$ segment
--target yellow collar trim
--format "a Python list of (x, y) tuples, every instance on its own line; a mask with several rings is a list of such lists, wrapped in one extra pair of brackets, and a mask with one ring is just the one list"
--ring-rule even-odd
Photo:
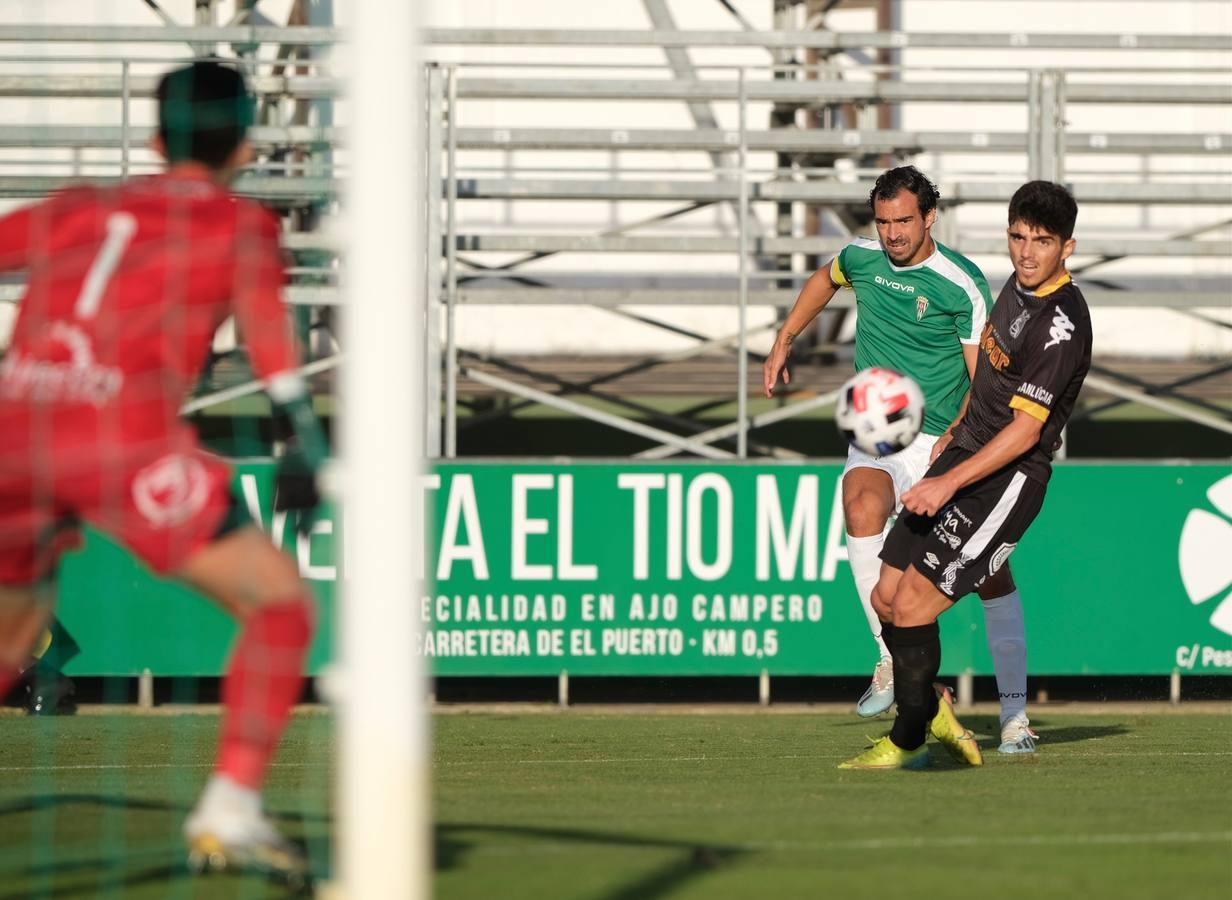
[(1072, 280), (1069, 272), (1064, 270), (1061, 275), (1057, 277), (1054, 281), (1040, 288), (1033, 292), (1036, 297), (1044, 297), (1058, 290), (1063, 286)]

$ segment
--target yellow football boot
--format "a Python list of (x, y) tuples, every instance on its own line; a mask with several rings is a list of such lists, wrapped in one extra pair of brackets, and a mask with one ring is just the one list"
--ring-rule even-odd
[(876, 770), (899, 769), (917, 770), (926, 767), (930, 761), (925, 745), (910, 751), (895, 746), (888, 735), (878, 739), (874, 739), (871, 747), (855, 757), (837, 765), (841, 769), (872, 769)]
[(982, 766), (982, 754), (973, 734), (969, 729), (964, 728), (957, 718), (953, 709), (951, 693), (948, 688), (941, 685), (934, 685), (939, 700), (938, 711), (930, 723), (929, 731), (943, 746), (952, 757), (961, 764), (973, 766)]

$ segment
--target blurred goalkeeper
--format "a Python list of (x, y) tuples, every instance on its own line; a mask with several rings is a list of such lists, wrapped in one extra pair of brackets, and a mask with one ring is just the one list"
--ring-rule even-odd
[(234, 615), (241, 628), (222, 685), (223, 718), (217, 766), (183, 828), (193, 865), (252, 867), (300, 881), (307, 876), (303, 853), (279, 834), (263, 813), (260, 790), (268, 766), (302, 686), (305, 653), (313, 631), (313, 603), (294, 563), (245, 518), (230, 490), (231, 474), (225, 462), (201, 449), (176, 412), (203, 365), (213, 334), (233, 314), (246, 339), (252, 365), (294, 433), (279, 470), (275, 506), (309, 518), (318, 501), (314, 474), (328, 450), (297, 369), (298, 353), (280, 295), (283, 278), (277, 218), (256, 204), (232, 195), (227, 186), (252, 155), (245, 134), (254, 117), (254, 101), (238, 71), (213, 62), (198, 62), (165, 75), (158, 88), (159, 130), (153, 146), (168, 161), (167, 171), (112, 187), (78, 187), (0, 219), (0, 270), (27, 270), (27, 286), (8, 352), (0, 368), (0, 695), (39, 638), (53, 609), (58, 556), (79, 543), (78, 528), (86, 522), (125, 544), (157, 573), (183, 580)]

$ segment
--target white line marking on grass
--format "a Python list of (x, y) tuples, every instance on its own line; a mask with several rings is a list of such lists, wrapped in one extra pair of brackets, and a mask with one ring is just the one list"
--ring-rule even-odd
[(708, 762), (739, 762), (799, 760), (817, 760), (821, 761), (847, 758), (851, 753), (820, 755), (812, 754), (808, 755), (742, 756), (713, 755), (664, 757), (610, 757), (586, 758), (495, 759), (435, 760), (435, 765), (446, 766), (473, 765), (490, 765), (494, 763), (503, 763), (511, 765), (533, 765), (639, 763)]
[(1078, 844), (1093, 845), (1129, 845), (1183, 843), (1232, 843), (1232, 831), (1209, 832), (1169, 832), (1102, 834), (1081, 833), (1077, 834), (1038, 834), (942, 836), (905, 836), (813, 842), (787, 841), (752, 842), (735, 844), (736, 848), (754, 850), (852, 850), (952, 848), (979, 846), (1045, 846)]
[[(843, 753), (833, 754), (733, 756), (729, 755), (714, 755), (659, 757), (534, 758), (526, 759), (485, 758), (460, 760), (440, 759), (433, 761), (436, 766), (455, 766), (504, 764), (513, 766), (524, 765), (571, 765), (606, 764), (716, 762), (803, 761), (825, 761), (847, 759), (857, 750), (853, 749)], [(1232, 756), (1232, 751), (1098, 751), (1090, 752), (1058, 750), (1053, 755), (1043, 749), (1037, 758), (1050, 758), (1059, 762), (1076, 759), (1151, 757), (1223, 757)], [(1016, 764), (1019, 760), (1004, 760), (1010, 764)]]
[[(651, 764), (703, 762), (825, 761), (846, 759), (854, 750), (836, 754), (762, 755), (746, 756), (724, 755), (710, 755), (659, 757), (538, 758), (528, 759), (479, 758), (462, 760), (438, 758), (433, 764), (440, 767), (508, 765), (515, 766), (564, 765)], [(112, 770), (132, 770), (209, 769), (215, 766), (214, 762), (196, 763), (145, 763), (77, 764), (45, 766), (0, 766), (0, 773), (91, 771)], [(1232, 757), (1232, 751), (1102, 751), (1088, 752), (1065, 750), (1050, 754), (1046, 750), (1032, 758), (1051, 759), (1061, 763), (1067, 760), (1121, 757)], [(271, 763), (269, 768), (307, 769), (327, 767), (332, 763), (322, 762), (291, 762)], [(1017, 764), (1019, 760), (1003, 760), (1007, 764)]]

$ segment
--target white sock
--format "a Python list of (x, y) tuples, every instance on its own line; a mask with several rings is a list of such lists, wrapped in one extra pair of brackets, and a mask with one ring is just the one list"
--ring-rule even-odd
[(848, 555), (857, 593), (867, 618), (871, 633), (878, 646), (881, 657), (887, 657), (891, 655), (881, 635), (882, 625), (871, 604), (871, 596), (880, 576), (881, 562), (879, 555), (887, 532), (883, 530), (882, 534), (860, 537), (846, 536)]
[(1014, 715), (1021, 714), (1025, 716), (1027, 680), (1025, 626), (1020, 592), (1016, 589), (1009, 594), (983, 602), (987, 641), (993, 660), (1001, 707), (1000, 719), (1002, 726)]
[(216, 772), (209, 779), (196, 807), (197, 812), (203, 815), (241, 816), (247, 818), (261, 816), (261, 797), (258, 791), (238, 783), (226, 776)]

